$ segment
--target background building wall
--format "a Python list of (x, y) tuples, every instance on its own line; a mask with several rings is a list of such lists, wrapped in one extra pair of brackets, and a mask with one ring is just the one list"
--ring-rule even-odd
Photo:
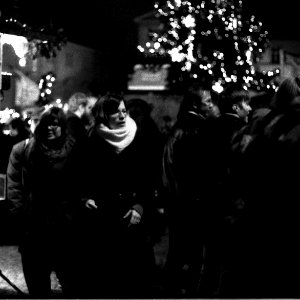
[(9, 81), (9, 89), (4, 91), (5, 101), (0, 105), (4, 107), (14, 107), (15, 101), (15, 81), (14, 70), (18, 70), (38, 84), (41, 77), (49, 72), (53, 72), (57, 78), (52, 88), (52, 95), (54, 99), (60, 98), (63, 101), (67, 101), (71, 94), (77, 91), (89, 91), (91, 85), (98, 80), (101, 69), (99, 65), (99, 57), (100, 55), (96, 50), (73, 43), (69, 42), (59, 51), (57, 51), (56, 57), (47, 58), (43, 57), (33, 60), (28, 58), (26, 64), (23, 68), (19, 63), (19, 60), (12, 46), (7, 44), (3, 44), (3, 72), (10, 72), (12, 75)]

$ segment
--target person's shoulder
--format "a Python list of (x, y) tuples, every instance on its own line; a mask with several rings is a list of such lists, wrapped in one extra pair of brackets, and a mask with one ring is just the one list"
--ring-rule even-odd
[(28, 138), (19, 142), (14, 145), (13, 146), (11, 151), (11, 155), (15, 157), (15, 158), (19, 158), (23, 156), (26, 150), (32, 147), (33, 142), (33, 138)]
[(26, 146), (29, 142), (30, 139), (25, 139), (17, 143), (13, 146), (13, 151), (17, 152), (22, 151), (23, 151)]

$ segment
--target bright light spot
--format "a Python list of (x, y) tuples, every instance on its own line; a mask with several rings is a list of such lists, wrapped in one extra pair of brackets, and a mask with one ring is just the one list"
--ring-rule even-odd
[(25, 57), (21, 58), (20, 57), (19, 64), (21, 67), (25, 67), (26, 65), (26, 61)]
[(220, 83), (221, 82), (216, 82), (212, 87), (212, 89), (218, 93), (221, 93), (224, 89)]
[(139, 45), (138, 47), (137, 47), (140, 52), (144, 52), (144, 48), (143, 47)]
[(19, 58), (23, 58), (26, 54), (28, 51), (28, 41), (25, 37), (8, 34), (1, 34), (2, 43), (5, 44), (5, 43), (11, 45), (13, 48), (16, 54)]
[(160, 46), (160, 43), (159, 42), (155, 42), (154, 44), (154, 48), (157, 50)]
[(196, 26), (195, 22), (195, 18), (191, 15), (188, 15), (188, 16), (182, 19), (182, 24), (186, 26), (188, 28), (194, 27)]

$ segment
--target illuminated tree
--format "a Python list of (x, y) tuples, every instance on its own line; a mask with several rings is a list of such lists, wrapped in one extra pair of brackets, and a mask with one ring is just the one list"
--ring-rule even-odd
[(269, 43), (267, 36), (268, 32), (264, 30), (262, 24), (253, 16), (248, 17), (243, 15), (242, 0), (206, 0), (193, 2), (180, 0), (169, 0), (155, 3), (156, 16), (160, 21), (162, 25), (160, 30), (151, 33), (151, 42), (138, 48), (146, 59), (151, 60), (155, 59), (170, 63), (169, 78), (170, 88), (187, 86), (196, 81), (213, 88), (220, 93), (226, 85), (233, 83), (245, 89), (259, 91), (274, 90), (278, 87), (274, 80), (279, 74), (279, 69), (264, 73), (257, 70), (256, 65)]
[(52, 72), (48, 72), (48, 73), (42, 76), (39, 82), (40, 96), (37, 102), (38, 102), (39, 105), (45, 105), (51, 103), (53, 100), (51, 93), (52, 93), (52, 88), (56, 78), (55, 74)]

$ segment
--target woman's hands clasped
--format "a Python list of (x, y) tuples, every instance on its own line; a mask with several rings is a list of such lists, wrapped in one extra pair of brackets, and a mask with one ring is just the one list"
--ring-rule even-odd
[(91, 199), (87, 199), (89, 200), (86, 200), (85, 205), (86, 208), (91, 209), (97, 209), (98, 207), (96, 204), (95, 200)]
[(130, 209), (123, 217), (124, 219), (129, 218), (130, 218), (128, 226), (133, 225), (139, 224), (141, 220), (141, 215), (135, 210), (134, 209)]
[[(133, 225), (139, 224), (141, 220), (141, 214), (136, 211), (135, 209), (130, 209), (123, 217), (123, 219), (129, 218), (129, 222), (128, 226)], [(85, 201), (85, 207), (89, 209), (94, 210), (98, 209), (98, 207), (94, 199), (89, 199)]]

